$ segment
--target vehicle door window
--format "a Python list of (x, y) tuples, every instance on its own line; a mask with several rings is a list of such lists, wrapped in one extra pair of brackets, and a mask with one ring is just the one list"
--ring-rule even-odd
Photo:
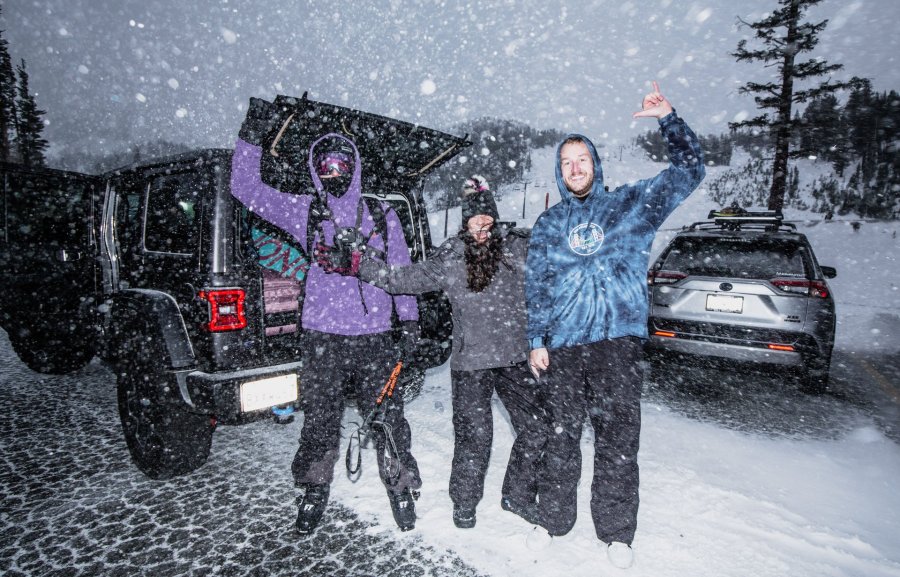
[(421, 250), (420, 241), (415, 226), (413, 218), (413, 208), (407, 198), (399, 194), (390, 194), (383, 198), (373, 197), (379, 200), (384, 200), (391, 207), (398, 217), (407, 243), (411, 258), (417, 260)]
[(144, 247), (146, 251), (182, 255), (193, 255), (199, 251), (202, 191), (207, 186), (205, 175), (194, 173), (183, 173), (163, 176), (153, 180), (149, 186), (145, 220)]
[(73, 178), (57, 177), (43, 177), (25, 174), (9, 174), (7, 180), (7, 212), (3, 237), (10, 242), (24, 245), (44, 243), (63, 245), (87, 245), (89, 229), (86, 225), (88, 198), (91, 189), (89, 184)]

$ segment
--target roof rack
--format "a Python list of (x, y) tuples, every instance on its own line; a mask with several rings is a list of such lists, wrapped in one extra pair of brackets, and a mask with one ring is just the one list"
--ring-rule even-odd
[(792, 223), (783, 222), (783, 215), (780, 210), (774, 211), (748, 211), (734, 204), (732, 206), (719, 210), (711, 210), (706, 218), (713, 220), (696, 222), (683, 229), (686, 230), (695, 230), (701, 227), (707, 228), (718, 227), (724, 230), (737, 231), (748, 225), (754, 228), (761, 228), (771, 231), (776, 231), (780, 228), (787, 228), (796, 230), (796, 226)]

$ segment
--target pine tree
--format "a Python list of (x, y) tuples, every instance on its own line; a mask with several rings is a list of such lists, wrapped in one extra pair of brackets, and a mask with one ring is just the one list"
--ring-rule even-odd
[(809, 7), (817, 4), (822, 0), (778, 0), (779, 8), (760, 21), (749, 23), (739, 20), (741, 24), (754, 30), (756, 39), (762, 42), (763, 47), (759, 49), (748, 49), (746, 39), (740, 41), (733, 55), (737, 61), (760, 62), (767, 67), (775, 64), (779, 78), (765, 83), (748, 82), (738, 90), (743, 94), (753, 94), (758, 109), (774, 111), (748, 120), (729, 124), (733, 131), (745, 127), (763, 129), (769, 133), (774, 144), (773, 173), (768, 202), (769, 210), (780, 210), (784, 204), (792, 130), (796, 124), (791, 112), (794, 103), (804, 103), (813, 98), (852, 86), (857, 79), (846, 82), (832, 82), (828, 80), (808, 89), (795, 89), (795, 82), (823, 76), (842, 68), (842, 64), (830, 64), (823, 59), (798, 60), (799, 54), (813, 50), (818, 43), (818, 35), (827, 25), (827, 20), (817, 23), (804, 22), (802, 18)]
[(17, 67), (18, 79), (18, 93), (16, 101), (17, 115), (17, 121), (16, 125), (18, 140), (19, 153), (23, 164), (31, 166), (43, 166), (45, 162), (44, 152), (48, 147), (48, 143), (42, 136), (44, 127), (42, 117), (46, 113), (37, 107), (33, 95), (29, 93), (28, 78), (25, 60), (21, 59), (21, 64)]
[[(8, 48), (8, 41), (1, 35), (4, 31), (0, 30), (0, 161), (9, 161), (15, 159), (13, 137), (15, 130), (16, 115), (15, 98), (15, 77)], [(2, 6), (0, 6), (0, 12), (2, 12)]]
[(877, 115), (875, 111), (875, 97), (869, 80), (865, 79), (851, 90), (844, 111), (844, 115), (849, 125), (849, 139), (852, 149), (856, 156), (863, 156), (876, 138)]

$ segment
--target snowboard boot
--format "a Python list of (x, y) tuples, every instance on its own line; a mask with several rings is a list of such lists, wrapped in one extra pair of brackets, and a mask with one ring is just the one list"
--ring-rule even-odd
[(607, 548), (607, 555), (610, 562), (614, 567), (621, 569), (626, 569), (632, 566), (634, 559), (633, 551), (630, 545), (622, 542), (611, 542)]
[(328, 501), (330, 490), (330, 485), (325, 484), (321, 485), (307, 485), (305, 490), (302, 495), (297, 498), (298, 512), (296, 523), (297, 530), (300, 534), (305, 535), (312, 533), (318, 524), (324, 512)]
[(538, 520), (536, 503), (522, 504), (514, 500), (507, 496), (503, 496), (501, 500), (501, 508), (506, 511), (510, 512), (519, 516), (527, 522), (533, 525), (542, 525)]
[(403, 492), (397, 493), (388, 490), (388, 495), (394, 519), (401, 531), (408, 531), (414, 529), (416, 520), (415, 501), (418, 497), (418, 493), (406, 488)]
[(462, 507), (462, 506), (454, 504), (453, 521), (456, 527), (465, 529), (474, 527), (476, 523), (476, 512), (475, 508)]

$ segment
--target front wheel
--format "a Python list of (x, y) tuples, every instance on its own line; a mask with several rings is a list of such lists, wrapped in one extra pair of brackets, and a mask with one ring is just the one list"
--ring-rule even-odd
[(59, 330), (55, 333), (50, 329), (33, 327), (10, 329), (9, 334), (11, 345), (22, 362), (32, 370), (39, 373), (60, 375), (70, 373), (82, 368), (92, 359), (96, 351), (96, 342), (92, 335), (70, 333)]
[(153, 479), (168, 479), (189, 473), (201, 467), (207, 460), (210, 453), (213, 425), (209, 415), (192, 412), (180, 397), (174, 375), (164, 369), (169, 363), (159, 338), (149, 338), (145, 335), (138, 335), (130, 341), (132, 345), (121, 352), (127, 358), (120, 364), (117, 379), (118, 407), (125, 440), (134, 463), (147, 476)]

